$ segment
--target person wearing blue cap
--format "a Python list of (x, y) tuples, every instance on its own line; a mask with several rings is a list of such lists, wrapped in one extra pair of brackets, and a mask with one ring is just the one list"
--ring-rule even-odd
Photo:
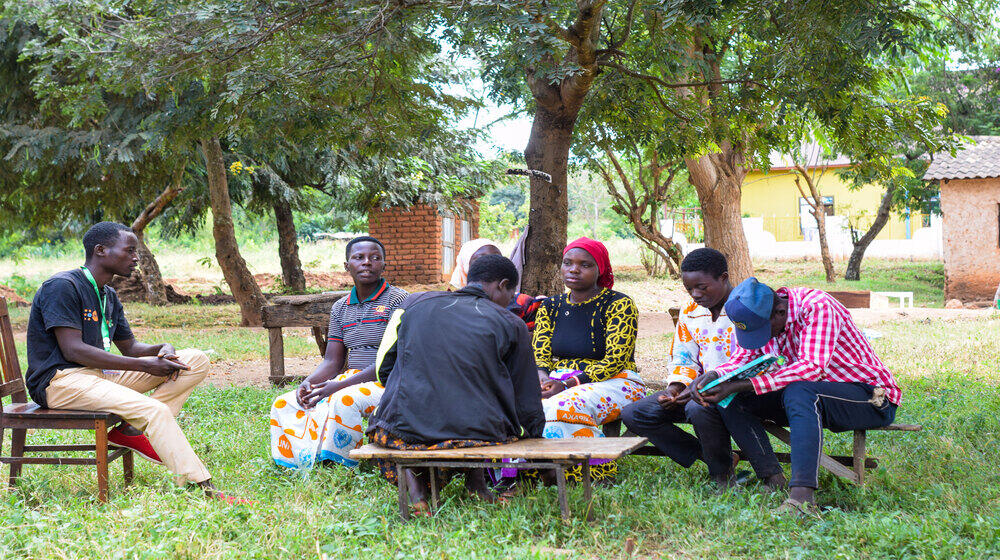
[[(766, 419), (791, 428), (791, 475), (789, 497), (776, 511), (802, 514), (814, 505), (818, 479), (818, 461), (822, 448), (823, 428), (838, 431), (878, 428), (892, 423), (902, 394), (898, 386), (844, 306), (824, 291), (808, 288), (781, 288), (776, 291), (752, 277), (740, 283), (731, 293), (724, 307), (733, 323), (739, 348), (728, 362), (692, 382), (693, 401), (702, 406), (689, 406), (688, 415), (702, 442), (703, 452), (718, 461), (729, 458), (730, 436), (738, 444), (760, 477), (773, 484), (784, 481), (781, 468), (761, 422)], [(766, 354), (784, 356), (786, 365), (747, 380), (729, 380), (702, 394), (699, 388)], [(733, 393), (737, 397), (725, 408), (715, 404)]]

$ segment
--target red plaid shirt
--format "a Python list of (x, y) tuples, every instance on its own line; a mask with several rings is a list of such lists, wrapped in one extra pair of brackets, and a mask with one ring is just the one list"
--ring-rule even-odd
[(845, 307), (824, 291), (808, 288), (779, 288), (777, 293), (788, 297), (788, 318), (784, 331), (760, 349), (750, 350), (738, 347), (728, 362), (714, 369), (721, 375), (728, 373), (764, 354), (782, 355), (788, 360), (787, 365), (772, 372), (759, 375), (751, 379), (755, 392), (761, 394), (781, 389), (795, 381), (859, 382), (886, 389), (886, 398), (898, 405), (901, 400), (901, 392), (892, 375), (876, 355)]

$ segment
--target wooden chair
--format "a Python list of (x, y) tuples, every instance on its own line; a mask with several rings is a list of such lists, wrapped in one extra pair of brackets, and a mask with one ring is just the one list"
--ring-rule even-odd
[[(24, 464), (75, 465), (93, 465), (97, 466), (98, 500), (105, 503), (108, 498), (108, 463), (122, 456), (125, 485), (130, 484), (133, 477), (133, 456), (131, 450), (120, 448), (109, 453), (107, 435), (108, 427), (121, 422), (121, 418), (109, 412), (44, 409), (33, 403), (28, 402), (26, 391), (16, 351), (6, 298), (0, 297), (0, 372), (2, 379), (0, 386), (0, 403), (2, 407), (0, 414), (0, 451), (4, 442), (4, 433), (8, 428), (12, 433), (11, 456), (0, 456), (0, 463), (9, 464), (9, 485), (14, 488)], [(26, 433), (30, 429), (95, 430), (95, 444), (47, 445), (26, 445)], [(50, 452), (61, 452), (66, 451), (94, 451), (95, 457), (26, 457), (25, 453)], [(12, 404), (2, 403), (10, 395)]]

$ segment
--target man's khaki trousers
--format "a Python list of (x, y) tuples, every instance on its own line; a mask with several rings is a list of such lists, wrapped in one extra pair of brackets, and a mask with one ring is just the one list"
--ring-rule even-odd
[[(181, 371), (176, 380), (136, 371), (108, 372), (91, 368), (70, 368), (57, 371), (46, 390), (48, 408), (59, 409), (96, 410), (115, 413), (137, 429), (143, 431), (166, 467), (176, 475), (175, 480), (179, 485), (202, 482), (212, 477), (194, 452), (175, 419), (185, 401), (196, 386), (206, 377), (209, 367), (209, 359), (204, 352), (196, 349), (186, 349), (178, 352), (179, 360), (190, 366), (190, 370)], [(152, 390), (150, 397), (143, 394)]]

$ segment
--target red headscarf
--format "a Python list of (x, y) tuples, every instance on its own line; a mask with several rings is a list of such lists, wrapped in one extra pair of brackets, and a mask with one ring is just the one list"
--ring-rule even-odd
[(567, 245), (563, 252), (564, 256), (570, 249), (582, 249), (591, 255), (596, 262), (599, 274), (597, 284), (603, 288), (612, 289), (614, 282), (614, 277), (611, 265), (608, 251), (604, 244), (599, 241), (591, 239), (585, 237), (581, 237)]

